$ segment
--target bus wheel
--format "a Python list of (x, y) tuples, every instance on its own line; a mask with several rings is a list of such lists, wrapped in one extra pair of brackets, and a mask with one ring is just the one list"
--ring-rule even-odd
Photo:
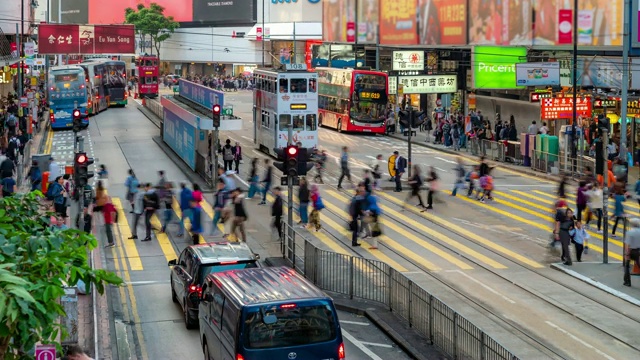
[(341, 133), (342, 131), (342, 120), (339, 120), (338, 123), (337, 127), (337, 131)]

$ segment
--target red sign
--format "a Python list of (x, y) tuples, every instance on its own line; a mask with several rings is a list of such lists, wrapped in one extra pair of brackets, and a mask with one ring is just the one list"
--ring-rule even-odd
[(355, 22), (347, 22), (347, 34), (346, 41), (349, 42), (355, 42), (356, 36), (356, 31)]
[[(573, 119), (573, 98), (545, 98), (541, 100), (541, 119), (553, 120), (554, 119)], [(577, 116), (582, 117), (591, 117), (592, 109), (591, 99), (587, 97), (579, 97), (576, 104)]]
[(313, 46), (322, 44), (322, 41), (318, 40), (307, 40), (305, 46), (305, 62), (306, 64), (308, 69), (311, 69), (315, 67), (312, 64), (313, 50)]
[(573, 11), (569, 9), (559, 9), (558, 26), (558, 44), (573, 44)]
[(38, 38), (39, 54), (135, 54), (135, 33), (133, 25), (77, 25), (55, 24), (39, 24)]
[(539, 102), (544, 98), (552, 98), (553, 96), (551, 92), (531, 92), (530, 95), (530, 102)]
[(467, 0), (432, 0), (430, 1), (418, 1), (418, 11), (420, 15), (421, 21), (418, 21), (418, 44), (423, 45), (467, 45)]
[[(390, 45), (416, 45), (418, 42), (418, 26), (416, 12), (418, 4), (418, 0), (380, 0), (379, 40), (381, 44)], [(424, 44), (433, 42), (424, 37)], [(431, 29), (431, 25), (424, 28)], [(441, 26), (436, 25), (437, 29)], [(431, 21), (434, 18), (430, 17)]]
[(35, 359), (38, 360), (55, 360), (57, 356), (56, 349), (55, 345), (36, 345), (35, 354)]
[(262, 27), (257, 27), (256, 30), (256, 41), (262, 41), (263, 39), (263, 32)]

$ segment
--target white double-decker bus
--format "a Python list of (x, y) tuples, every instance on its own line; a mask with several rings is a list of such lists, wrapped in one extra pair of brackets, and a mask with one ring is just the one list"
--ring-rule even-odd
[(254, 93), (254, 141), (261, 150), (273, 156), (277, 156), (274, 149), (287, 147), (288, 141), (288, 124), (293, 126), (292, 144), (301, 143), (304, 148), (315, 148), (318, 144), (318, 137), (317, 116), (318, 112), (317, 73), (306, 71), (306, 65), (292, 64), (285, 70), (263, 69), (257, 69), (252, 73), (255, 86)]

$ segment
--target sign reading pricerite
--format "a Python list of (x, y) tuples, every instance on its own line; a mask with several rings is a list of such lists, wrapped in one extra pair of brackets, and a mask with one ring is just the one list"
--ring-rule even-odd
[(473, 48), (472, 58), (473, 74), (473, 89), (520, 89), (525, 87), (516, 85), (516, 68), (515, 64), (526, 62), (527, 49), (523, 47), (477, 46)]

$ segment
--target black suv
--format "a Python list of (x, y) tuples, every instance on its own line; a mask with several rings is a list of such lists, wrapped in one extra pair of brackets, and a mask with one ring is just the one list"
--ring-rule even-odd
[(210, 243), (189, 246), (182, 251), (179, 258), (169, 261), (168, 265), (172, 267), (170, 277), (172, 300), (182, 306), (185, 322), (187, 329), (196, 328), (198, 323), (198, 301), (201, 296), (203, 283), (208, 274), (222, 271), (243, 269), (260, 267), (258, 260), (259, 256), (253, 253), (246, 243), (238, 242), (214, 242)]

